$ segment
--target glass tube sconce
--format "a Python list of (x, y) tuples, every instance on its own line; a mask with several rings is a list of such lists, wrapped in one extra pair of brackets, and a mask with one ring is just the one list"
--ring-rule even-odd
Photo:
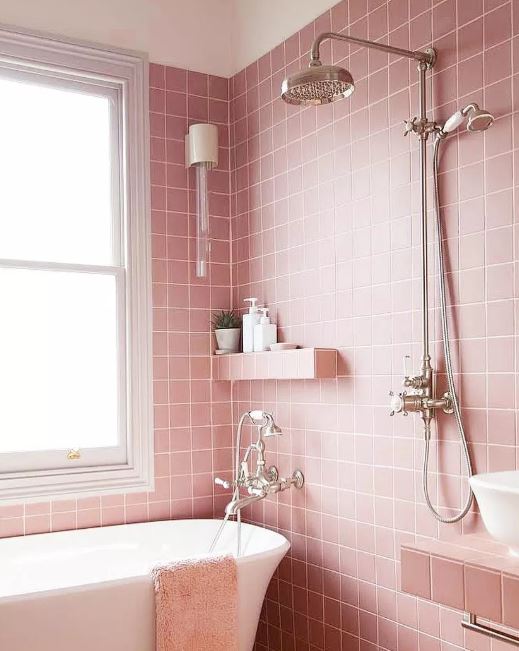
[(208, 171), (217, 166), (218, 162), (218, 135), (217, 126), (209, 123), (192, 124), (186, 136), (186, 167), (194, 166), (196, 173), (196, 277), (206, 277), (208, 269), (210, 245), (209, 238), (209, 207), (208, 184)]

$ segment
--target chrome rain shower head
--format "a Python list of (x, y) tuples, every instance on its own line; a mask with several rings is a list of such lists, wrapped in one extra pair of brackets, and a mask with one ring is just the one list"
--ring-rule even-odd
[(310, 56), (309, 69), (298, 72), (286, 78), (282, 83), (281, 96), (285, 102), (295, 105), (324, 105), (349, 96), (354, 91), (354, 83), (351, 73), (342, 67), (331, 65), (322, 65), (320, 57), (320, 46), (323, 41), (330, 39), (351, 43), (365, 47), (413, 59), (419, 62), (419, 69), (423, 71), (432, 68), (436, 60), (436, 53), (432, 48), (422, 51), (412, 51), (344, 34), (331, 32), (323, 32), (317, 36), (312, 45)]
[(338, 66), (328, 65), (322, 65), (320, 61), (312, 61), (308, 69), (294, 74), (286, 78), (282, 83), (281, 96), (284, 101), (290, 104), (306, 106), (327, 104), (349, 96), (354, 91), (354, 81), (349, 71)]
[(467, 130), (473, 132), (485, 131), (494, 123), (494, 116), (486, 110), (482, 109), (475, 103), (471, 103), (461, 110), (458, 111), (448, 118), (439, 133), (441, 136), (445, 136), (456, 129), (467, 120)]

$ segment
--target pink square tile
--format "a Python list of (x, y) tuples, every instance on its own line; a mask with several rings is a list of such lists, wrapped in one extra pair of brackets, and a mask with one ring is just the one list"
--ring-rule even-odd
[(401, 552), (401, 589), (405, 592), (428, 599), (431, 598), (431, 571), (430, 567), (431, 559), (429, 554), (402, 547)]
[(433, 601), (455, 608), (460, 609), (464, 609), (464, 578), (463, 563), (432, 555), (431, 558), (431, 597)]
[(519, 628), (519, 611), (518, 607), (519, 599), (519, 578), (505, 573), (502, 579), (503, 582), (502, 587), (503, 591), (502, 595), (503, 611), (503, 623), (515, 629)]
[(501, 572), (491, 572), (473, 565), (467, 564), (464, 569), (465, 585), (465, 610), (496, 622), (501, 622)]

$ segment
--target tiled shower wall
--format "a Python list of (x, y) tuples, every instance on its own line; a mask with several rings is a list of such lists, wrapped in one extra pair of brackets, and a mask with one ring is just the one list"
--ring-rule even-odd
[[(230, 465), (231, 416), (229, 383), (210, 383), (210, 355), (212, 344), (210, 317), (212, 311), (230, 307), (229, 222), (230, 206), (229, 187), (229, 80), (152, 64), (150, 70), (151, 189), (152, 219), (153, 339), (153, 368), (155, 456), (156, 487), (153, 493), (137, 493), (11, 505), (0, 504), (0, 537), (180, 517), (211, 517), (213, 513), (213, 473)], [(210, 272), (208, 279), (197, 279), (194, 274), (195, 201), (193, 172), (185, 169), (184, 136), (190, 123), (210, 120), (219, 126), (219, 167), (210, 174), (210, 199), (212, 246)]]
[[(271, 308), (283, 340), (303, 345), (339, 348), (341, 362), (338, 380), (239, 382), (233, 386), (234, 418), (250, 406), (271, 408), (285, 435), (267, 445), (269, 463), (276, 462), (282, 475), (300, 466), (306, 477), (305, 491), (285, 493), (251, 507), (251, 520), (281, 529), (293, 545), (270, 587), (257, 640), (258, 651), (333, 650), (392, 651), (490, 649), (489, 639), (461, 632), (460, 613), (399, 593), (399, 546), (418, 537), (448, 537), (452, 531), (472, 531), (481, 526), (476, 515), (467, 516), (463, 525), (439, 526), (425, 507), (421, 483), (423, 436), (417, 417), (389, 416), (389, 389), (399, 389), (403, 376), (403, 356), (411, 355), (410, 371), (418, 372), (421, 351), (418, 146), (415, 136), (403, 137), (403, 120), (417, 115), (417, 63), (337, 42), (322, 45), (322, 59), (351, 69), (357, 87), (349, 100), (317, 108), (290, 107), (278, 98), (283, 76), (306, 66), (313, 36), (330, 29), (413, 49), (436, 46), (439, 60), (427, 82), (429, 115), (440, 121), (472, 100), (496, 114), (496, 123), (486, 134), (468, 134), (464, 129), (447, 139), (442, 150), (441, 196), (447, 241), (452, 334), (464, 418), (476, 471), (509, 469), (517, 466), (516, 312), (518, 293), (516, 219), (519, 121), (516, 107), (519, 94), (519, 3), (496, 0), (348, 0), (341, 3), (234, 77), (231, 84), (233, 305), (240, 308), (246, 296), (256, 296)], [(452, 417), (441, 419), (434, 445), (430, 486), (433, 500), (448, 516), (460, 507), (467, 488), (454, 423)], [(438, 323), (436, 278), (430, 278), (435, 307), (432, 332), (433, 364), (443, 372)], [(434, 247), (431, 243), (431, 267), (435, 273)], [(493, 642), (494, 651), (505, 649), (503, 643)], [(434, 237), (432, 211), (428, 220)]]

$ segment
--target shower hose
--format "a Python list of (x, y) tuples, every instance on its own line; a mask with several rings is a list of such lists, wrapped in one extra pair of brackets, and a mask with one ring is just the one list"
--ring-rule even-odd
[[(472, 476), (472, 467), (465, 433), (462, 420), (459, 401), (455, 386), (449, 335), (449, 326), (447, 313), (445, 265), (445, 257), (439, 195), (439, 152), (442, 139), (438, 134), (434, 141), (433, 164), (434, 194), (434, 206), (437, 244), (438, 274), (443, 346), (449, 392), (452, 402), (453, 411), (456, 422), (468, 477)], [(430, 499), (428, 483), (430, 443), (430, 425), (428, 425), (429, 431), (426, 430), (423, 472), (423, 487), (426, 504), (436, 519), (441, 523), (450, 524), (458, 522), (469, 512), (473, 499), (473, 495), (470, 485), (467, 500), (462, 510), (452, 517), (443, 517), (435, 508)]]

